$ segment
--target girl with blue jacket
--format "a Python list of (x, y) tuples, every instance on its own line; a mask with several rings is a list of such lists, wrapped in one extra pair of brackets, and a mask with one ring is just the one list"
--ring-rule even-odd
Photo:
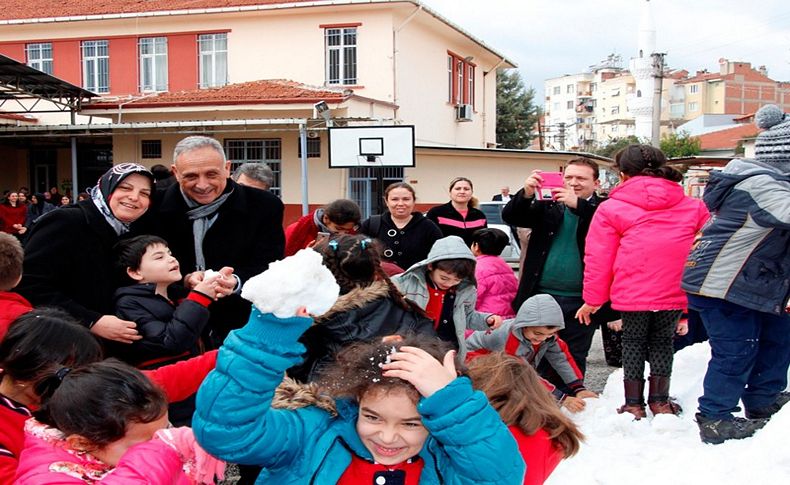
[(257, 483), (298, 484), (500, 484), (522, 484), (525, 467), (514, 439), (482, 392), (474, 391), (468, 378), (456, 375), (454, 352), (445, 352), (444, 344), (434, 337), (408, 337), (385, 343), (373, 342), (356, 345), (340, 353), (335, 364), (326, 373), (318, 395), (315, 385), (293, 392), (288, 403), (272, 403), (287, 368), (299, 363), (305, 348), (297, 340), (314, 323), (308, 312), (318, 315), (332, 305), (313, 293), (324, 286), (337, 297), (339, 288), (326, 283), (329, 273), (318, 254), (305, 249), (293, 257), (271, 265), (270, 269), (247, 283), (242, 295), (255, 303), (248, 325), (231, 333), (220, 351), (216, 369), (207, 378), (199, 391), (193, 425), (196, 438), (209, 452), (232, 462), (264, 466)]

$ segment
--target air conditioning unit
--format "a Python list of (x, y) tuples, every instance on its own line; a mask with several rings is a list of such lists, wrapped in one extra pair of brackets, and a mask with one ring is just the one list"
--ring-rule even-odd
[(468, 104), (460, 104), (456, 106), (456, 121), (472, 121), (473, 109), (472, 105)]

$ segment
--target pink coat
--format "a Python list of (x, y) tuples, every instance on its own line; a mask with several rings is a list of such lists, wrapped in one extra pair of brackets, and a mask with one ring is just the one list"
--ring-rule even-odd
[(677, 183), (655, 177), (637, 176), (627, 180), (611, 192), (608, 200), (602, 203), (594, 215), (586, 240), (583, 296), (585, 303), (596, 306), (611, 300), (613, 309), (624, 311), (641, 311), (686, 309), (687, 303), (686, 295), (680, 286), (683, 269), (695, 236), (710, 217), (703, 201), (685, 196), (682, 187)]
[(159, 484), (188, 485), (190, 481), (182, 469), (183, 465), (178, 453), (162, 441), (152, 440), (135, 445), (128, 449), (114, 469), (87, 454), (77, 452), (70, 448), (60, 431), (44, 426), (31, 418), (26, 424), (25, 447), (21, 454), (15, 481), (16, 485), (77, 484), (121, 484), (128, 485)]
[(476, 310), (485, 313), (493, 313), (506, 318), (511, 318), (516, 315), (511, 306), (518, 288), (518, 281), (513, 271), (503, 259), (498, 256), (480, 255), (477, 259), (475, 274), (477, 282), (477, 296)]

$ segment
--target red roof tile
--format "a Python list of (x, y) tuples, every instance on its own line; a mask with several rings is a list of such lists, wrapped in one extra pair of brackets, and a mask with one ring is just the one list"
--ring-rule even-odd
[(756, 136), (759, 130), (753, 123), (749, 123), (705, 134), (698, 136), (701, 142), (701, 150), (711, 150), (734, 149), (742, 139)]
[(5, 4), (0, 12), (0, 20), (8, 20), (93, 15), (150, 12), (158, 11), (215, 8), (305, 2), (310, 0), (27, 0), (23, 1), (2, 2)]
[(99, 98), (84, 107), (87, 109), (93, 109), (114, 108), (123, 103), (123, 109), (172, 106), (251, 104), (283, 104), (316, 102), (321, 100), (338, 102), (347, 98), (348, 94), (340, 91), (310, 87), (290, 80), (259, 80), (242, 83), (227, 85), (223, 87), (162, 93), (154, 96), (141, 96), (137, 99), (132, 101), (122, 98)]

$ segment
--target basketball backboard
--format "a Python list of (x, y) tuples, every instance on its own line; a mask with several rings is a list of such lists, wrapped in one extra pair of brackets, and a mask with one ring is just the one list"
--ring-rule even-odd
[(367, 126), (341, 127), (329, 127), (329, 168), (370, 167), (415, 167), (414, 136), (414, 125), (399, 125), (397, 126), (385, 126), (371, 127)]

